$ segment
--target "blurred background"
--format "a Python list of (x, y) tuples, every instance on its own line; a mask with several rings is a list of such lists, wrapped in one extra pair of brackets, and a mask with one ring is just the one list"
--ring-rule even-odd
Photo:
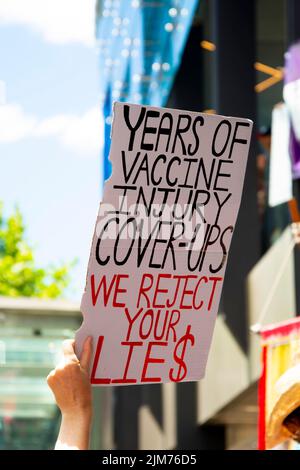
[[(298, 252), (292, 252), (282, 269), (282, 258), (288, 250), (290, 217), (285, 196), (271, 207), (268, 200), (270, 184), (277, 192), (277, 180), (270, 181), (271, 138), (276, 138), (282, 127), (272, 127), (272, 117), (283, 99), (285, 53), (300, 37), (300, 1), (294, 0), (123, 0), (0, 0), (0, 427), (0, 449), (53, 449), (60, 418), (44, 379), (58, 359), (62, 339), (72, 337), (81, 323), (80, 300), (84, 287), (91, 239), (104, 183), (111, 171), (108, 159), (112, 104), (115, 100), (251, 118), (255, 125), (241, 209), (232, 245), (221, 304), (205, 379), (198, 383), (170, 384), (94, 389), (95, 415), (92, 442), (92, 448), (143, 449), (255, 449), (257, 436), (257, 381), (260, 373), (259, 340), (248, 328), (258, 321), (268, 292), (280, 268), (282, 276), (264, 316), (266, 323), (296, 316), (300, 305), (296, 288), (300, 281)], [(291, 194), (298, 198), (297, 180), (294, 174), (282, 173), (279, 158), (279, 181), (285, 182)]]

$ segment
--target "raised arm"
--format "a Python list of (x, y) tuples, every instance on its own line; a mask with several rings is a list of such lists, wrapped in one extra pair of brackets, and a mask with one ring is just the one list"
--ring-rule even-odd
[(86, 450), (89, 446), (90, 432), (92, 416), (92, 400), (91, 387), (89, 377), (89, 369), (92, 351), (92, 338), (88, 337), (84, 342), (82, 354), (80, 360), (76, 356), (74, 348), (75, 340), (66, 340), (63, 344), (63, 361), (47, 376), (47, 382), (53, 393), (57, 404), (60, 409), (62, 417), (60, 429), (55, 449), (76, 450)]

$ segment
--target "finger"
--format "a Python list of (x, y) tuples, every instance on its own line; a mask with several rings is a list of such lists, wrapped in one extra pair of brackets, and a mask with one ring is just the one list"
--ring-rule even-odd
[(64, 357), (65, 360), (74, 362), (78, 362), (78, 359), (75, 353), (75, 348), (74, 350), (75, 342), (74, 340), (66, 340), (64, 341), (63, 342), (63, 346), (62, 346)]
[(55, 372), (53, 369), (48, 375), (46, 379), (46, 380), (48, 384), (49, 387), (51, 383), (54, 376), (55, 376)]
[(88, 336), (84, 342), (82, 352), (80, 361), (81, 367), (87, 371), (89, 371), (90, 364), (92, 353), (92, 337), (90, 336)]

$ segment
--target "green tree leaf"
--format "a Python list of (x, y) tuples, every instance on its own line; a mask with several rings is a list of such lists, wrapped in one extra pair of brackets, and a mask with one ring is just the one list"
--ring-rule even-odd
[(49, 298), (56, 298), (62, 296), (70, 281), (70, 270), (75, 262), (54, 267), (41, 268), (36, 266), (33, 250), (27, 242), (25, 238), (25, 228), (22, 215), (18, 208), (6, 219), (3, 215), (3, 203), (0, 202), (0, 295), (16, 297), (21, 296)]

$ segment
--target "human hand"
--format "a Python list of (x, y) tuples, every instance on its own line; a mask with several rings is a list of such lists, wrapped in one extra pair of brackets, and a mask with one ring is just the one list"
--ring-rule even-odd
[(92, 406), (91, 387), (89, 377), (89, 369), (92, 351), (92, 337), (87, 337), (84, 343), (80, 361), (78, 359), (74, 351), (75, 340), (67, 340), (63, 342), (63, 361), (47, 376), (47, 382), (53, 393), (57, 404), (61, 411), (62, 415), (83, 414), (91, 413)]
[(92, 410), (92, 398), (91, 387), (89, 377), (89, 369), (92, 352), (92, 337), (87, 337), (84, 343), (80, 361), (78, 359), (74, 351), (75, 340), (69, 340), (63, 342), (63, 361), (47, 376), (47, 382), (55, 397), (56, 402), (62, 413), (62, 419), (59, 433), (55, 449), (79, 449), (83, 450), (88, 449), (91, 424)]

